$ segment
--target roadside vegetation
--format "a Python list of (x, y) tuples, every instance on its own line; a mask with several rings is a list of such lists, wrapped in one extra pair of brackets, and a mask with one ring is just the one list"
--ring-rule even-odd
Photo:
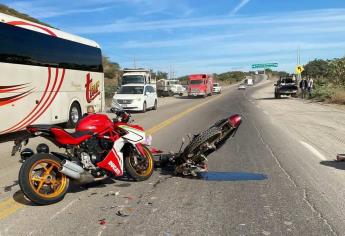
[(1, 4), (0, 5), (0, 12), (5, 14), (20, 18), (33, 22), (48, 26), (53, 28), (55, 27), (50, 26), (50, 25), (40, 21), (26, 14), (22, 13), (19, 12), (14, 9), (11, 8), (5, 5)]
[(327, 102), (341, 104), (345, 104), (345, 57), (341, 58), (337, 58), (330, 60), (315, 59), (304, 65), (304, 70), (301, 77), (309, 78), (313, 78), (314, 82), (314, 88), (310, 98), (317, 101)]

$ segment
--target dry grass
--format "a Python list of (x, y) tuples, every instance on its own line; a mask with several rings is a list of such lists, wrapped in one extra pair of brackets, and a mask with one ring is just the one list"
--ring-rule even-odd
[(330, 100), (331, 103), (342, 104), (344, 105), (345, 103), (345, 89), (343, 88), (338, 88), (334, 90)]

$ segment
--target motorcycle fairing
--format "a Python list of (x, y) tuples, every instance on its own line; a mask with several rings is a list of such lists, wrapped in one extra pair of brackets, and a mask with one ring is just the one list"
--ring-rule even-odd
[(123, 125), (119, 125), (119, 127), (127, 131), (128, 133), (122, 137), (132, 142), (137, 143), (143, 142), (145, 139), (145, 133), (140, 126), (133, 126)]
[(121, 151), (121, 150), (124, 145), (125, 144), (124, 139), (120, 138), (119, 139), (115, 141), (111, 150), (108, 154), (104, 159), (104, 160), (98, 163), (97, 162), (97, 166), (101, 168), (109, 171), (115, 174), (115, 176), (122, 176), (123, 174), (123, 169), (124, 165), (123, 160), (123, 155)]

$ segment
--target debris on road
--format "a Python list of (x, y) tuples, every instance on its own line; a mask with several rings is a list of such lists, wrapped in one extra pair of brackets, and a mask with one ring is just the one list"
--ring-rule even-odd
[(108, 193), (103, 196), (106, 197), (111, 196), (115, 196), (119, 195), (119, 190), (118, 192), (110, 191)]
[(123, 208), (122, 208), (116, 212), (116, 214), (117, 216), (126, 217), (130, 215), (134, 210), (132, 207), (125, 207)]
[(106, 224), (106, 220), (105, 219), (101, 219), (100, 221), (99, 219), (99, 224), (101, 225), (105, 225)]

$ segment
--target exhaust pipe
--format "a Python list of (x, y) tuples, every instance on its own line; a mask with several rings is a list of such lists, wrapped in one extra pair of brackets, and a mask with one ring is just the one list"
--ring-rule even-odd
[(63, 160), (61, 163), (61, 167), (59, 168), (59, 172), (63, 173), (65, 175), (70, 177), (74, 179), (80, 179), (81, 177), (81, 175), (84, 171), (84, 169), (80, 166), (79, 165), (67, 160)]
[(67, 160), (66, 159), (62, 161), (61, 164), (62, 166), (67, 168), (80, 174), (84, 172), (84, 169), (82, 167), (75, 163)]
[(86, 171), (80, 166), (72, 162), (67, 160), (63, 160), (61, 163), (62, 166), (59, 168), (59, 172), (73, 179), (78, 180), (76, 181), (80, 184), (85, 184), (102, 180), (108, 177), (109, 176), (99, 177), (101, 178), (96, 178)]
[(79, 173), (64, 166), (60, 167), (58, 171), (63, 174), (73, 179), (80, 179), (81, 177), (80, 173)]

